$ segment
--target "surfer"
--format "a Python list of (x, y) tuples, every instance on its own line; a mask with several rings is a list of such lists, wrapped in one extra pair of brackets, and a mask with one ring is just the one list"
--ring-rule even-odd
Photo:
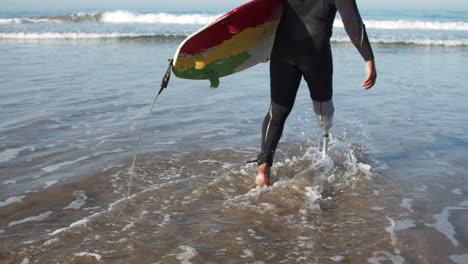
[(303, 76), (308, 85), (318, 124), (322, 131), (325, 144), (328, 137), (328, 132), (331, 127), (334, 110), (332, 98), (332, 74), (333, 70), (330, 40), (332, 33), (333, 24), (337, 11), (340, 13), (347, 34), (365, 61), (366, 78), (362, 84), (363, 89), (370, 89), (375, 83), (377, 75), (372, 51), (365, 28), (359, 13), (355, 0), (283, 0), (283, 13), (277, 29), (274, 46), (272, 51), (270, 63), (270, 77), (271, 103), (262, 125), (262, 133), (261, 152), (258, 156), (258, 173), (255, 181), (257, 185), (268, 185), (270, 181), (270, 169), (273, 163), (274, 154), (282, 134), (285, 121), (292, 109), (301, 79)]

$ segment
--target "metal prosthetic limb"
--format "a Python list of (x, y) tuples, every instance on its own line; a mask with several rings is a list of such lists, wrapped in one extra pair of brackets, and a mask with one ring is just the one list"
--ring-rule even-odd
[(317, 118), (317, 122), (322, 131), (323, 157), (324, 159), (327, 155), (329, 138), (329, 130), (333, 125), (332, 121), (334, 112), (334, 108), (332, 99), (328, 100), (330, 101), (321, 102), (313, 100), (313, 105), (315, 114)]

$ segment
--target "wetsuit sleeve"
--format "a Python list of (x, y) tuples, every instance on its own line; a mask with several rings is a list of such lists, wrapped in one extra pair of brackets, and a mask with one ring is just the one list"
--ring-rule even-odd
[(340, 14), (346, 31), (349, 37), (354, 45), (358, 50), (361, 55), (365, 61), (373, 60), (374, 58), (372, 49), (365, 29), (365, 26), (360, 16), (355, 0), (335, 0), (336, 7)]

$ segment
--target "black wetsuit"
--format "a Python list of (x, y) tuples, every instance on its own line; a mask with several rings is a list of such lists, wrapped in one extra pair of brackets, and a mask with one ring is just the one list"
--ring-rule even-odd
[(262, 130), (262, 150), (258, 158), (258, 164), (267, 163), (272, 165), (274, 153), (282, 133), (285, 121), (293, 107), (298, 88), (302, 77), (307, 81), (311, 98), (316, 101), (323, 102), (331, 100), (333, 92), (332, 85), (333, 63), (330, 42), (333, 24), (337, 11), (340, 13), (346, 31), (352, 42), (366, 61), (373, 60), (373, 53), (366, 33), (365, 28), (354, 0), (283, 0), (284, 5), (281, 20), (278, 26), (270, 63), (271, 99), (270, 108), (264, 120)]

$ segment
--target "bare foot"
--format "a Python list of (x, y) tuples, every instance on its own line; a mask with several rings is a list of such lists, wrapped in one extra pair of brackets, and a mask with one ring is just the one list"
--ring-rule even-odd
[(255, 184), (258, 186), (262, 186), (267, 185), (267, 187), (270, 183), (270, 169), (271, 167), (266, 163), (262, 163), (258, 168), (258, 173), (256, 177)]

